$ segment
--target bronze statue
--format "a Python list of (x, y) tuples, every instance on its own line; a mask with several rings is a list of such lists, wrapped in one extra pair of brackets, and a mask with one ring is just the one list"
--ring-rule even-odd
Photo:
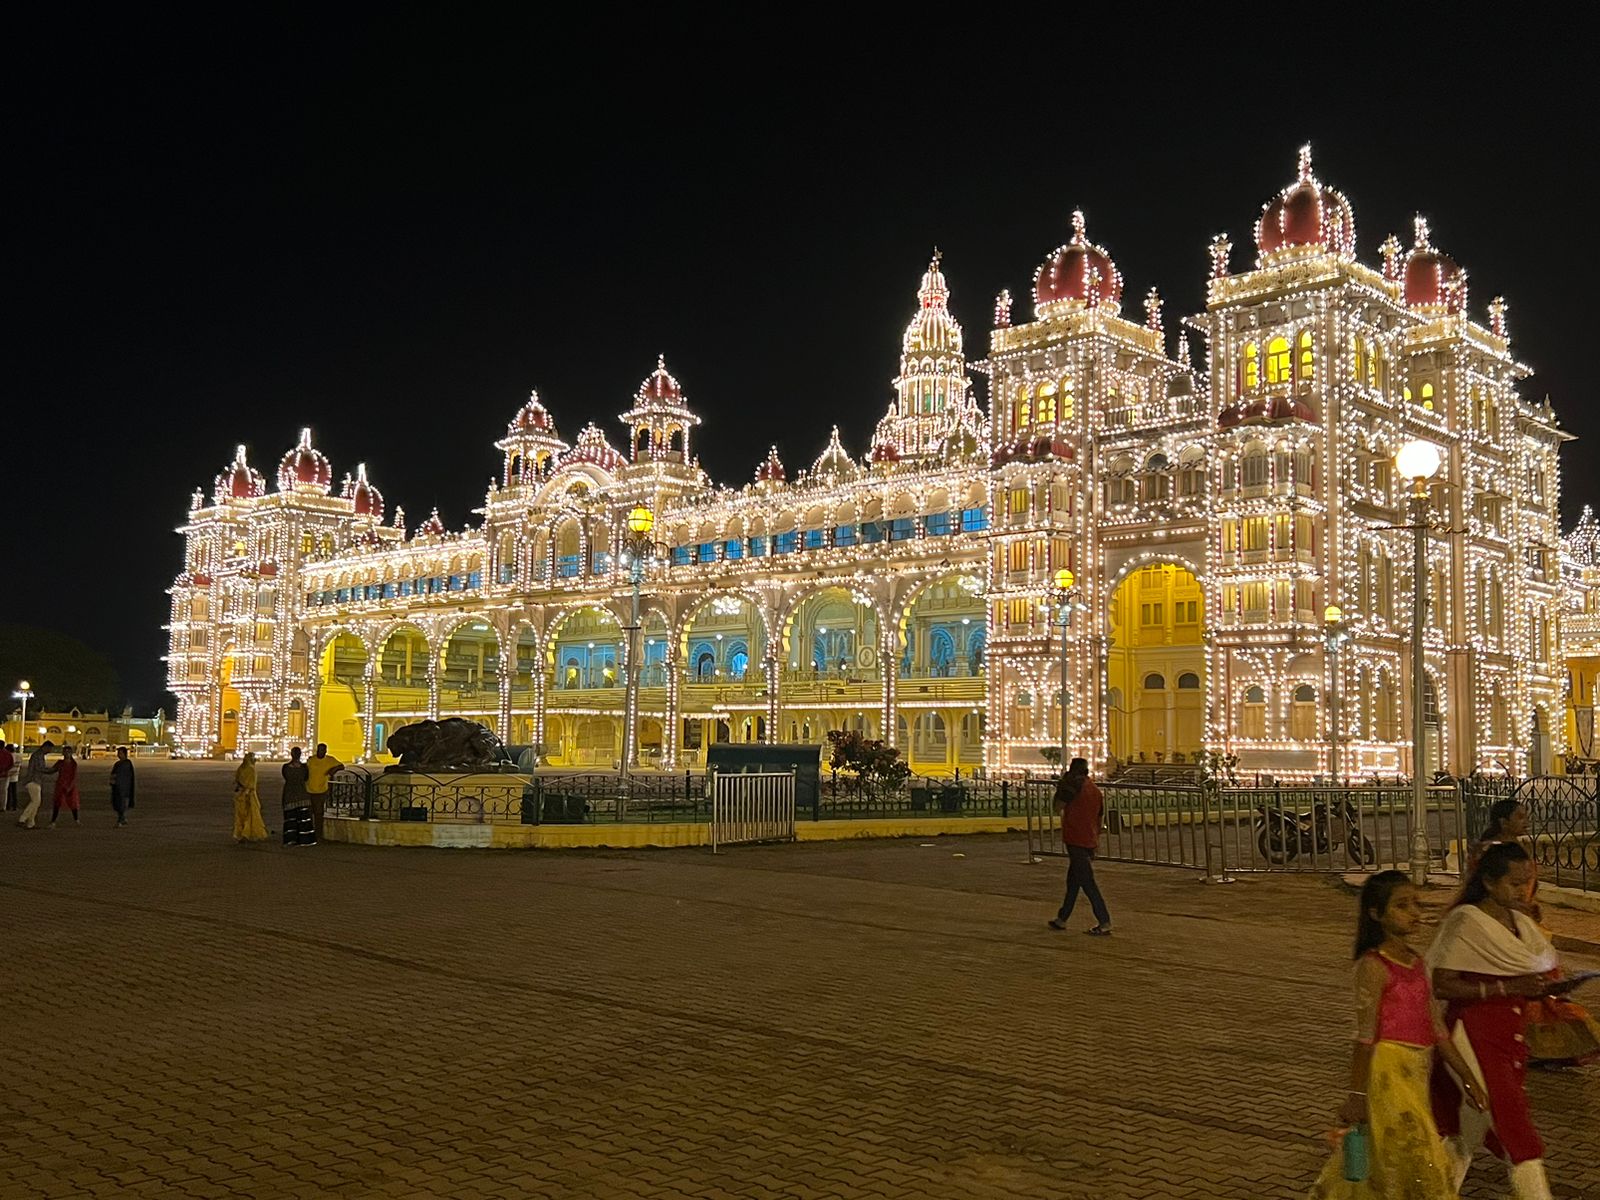
[(387, 751), (399, 756), (400, 762), (390, 767), (386, 771), (443, 771), (466, 772), (498, 770), (507, 757), (497, 736), (480, 723), (452, 716), (438, 721), (425, 720), (395, 730), (387, 740)]

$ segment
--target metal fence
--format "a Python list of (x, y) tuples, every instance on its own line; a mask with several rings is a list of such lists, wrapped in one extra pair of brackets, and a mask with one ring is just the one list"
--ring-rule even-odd
[(1461, 782), (1465, 819), (1474, 839), (1481, 837), (1490, 822), (1490, 808), (1498, 800), (1511, 799), (1524, 806), (1529, 823), (1525, 841), (1539, 868), (1540, 881), (1600, 893), (1600, 776), (1584, 775), (1542, 776), (1524, 780), (1501, 777), (1472, 776)]
[[(1413, 796), (1409, 786), (1377, 785), (1362, 787), (1302, 786), (1209, 788), (1197, 786), (1116, 783), (1104, 783), (1105, 829), (1100, 842), (1100, 856), (1113, 860), (1194, 868), (1218, 878), (1233, 872), (1283, 871), (1313, 873), (1373, 872), (1409, 862)], [(1425, 809), (1432, 870), (1460, 872), (1466, 833), (1460, 790), (1453, 786), (1429, 787)], [(1064, 855), (1051, 788), (1040, 783), (1027, 788), (1029, 850), (1032, 855)]]
[(437, 777), (417, 772), (376, 773), (349, 767), (331, 778), (327, 811), (332, 815), (378, 820), (447, 823), (559, 824), (703, 822), (709, 819), (706, 773), (620, 775), (608, 772), (543, 775), (517, 774)]
[(795, 772), (766, 773), (714, 773), (709, 826), (713, 854), (723, 845), (796, 841)]

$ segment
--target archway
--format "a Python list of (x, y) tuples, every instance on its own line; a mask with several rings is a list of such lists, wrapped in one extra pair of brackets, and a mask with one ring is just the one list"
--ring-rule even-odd
[(621, 664), (624, 633), (613, 615), (602, 608), (591, 606), (565, 613), (554, 626), (546, 649), (546, 757), (554, 765), (611, 765), (619, 756), (622, 737), (624, 682)]
[(498, 733), (499, 694), (501, 663), (498, 634), (487, 621), (476, 619), (460, 625), (450, 634), (440, 652), (437, 673), (440, 717), (461, 717), (473, 720)]
[(512, 726), (508, 742), (517, 745), (527, 745), (533, 742), (537, 674), (540, 668), (537, 634), (531, 626), (524, 625), (517, 634), (511, 661), (512, 676), (511, 695)]
[[(951, 574), (922, 587), (906, 610), (899, 627), (901, 653), (900, 677), (909, 680), (942, 679), (983, 679), (986, 647), (986, 622), (982, 580), (972, 574)], [(981, 684), (975, 694), (982, 696)]]
[(1196, 762), (1204, 747), (1205, 659), (1203, 640), (1205, 604), (1199, 581), (1187, 567), (1170, 561), (1142, 565), (1128, 573), (1112, 594), (1109, 605), (1110, 649), (1107, 658), (1107, 693), (1120, 701), (1109, 707), (1107, 730), (1111, 755), (1123, 761), (1162, 762)]
[(352, 633), (342, 632), (335, 636), (325, 648), (319, 661), (319, 686), (316, 719), (316, 741), (327, 744), (329, 753), (344, 762), (358, 761), (362, 757), (364, 744), (362, 721), (369, 654), (365, 644)]
[(425, 636), (414, 626), (402, 626), (390, 632), (379, 651), (375, 674), (375, 711), (373, 737), (373, 753), (387, 756), (387, 740), (399, 728), (429, 716), (428, 664), (430, 651)]
[(801, 678), (842, 678), (854, 680), (877, 680), (879, 670), (878, 656), (879, 636), (877, 610), (871, 602), (842, 587), (825, 587), (806, 597), (793, 612), (786, 631), (785, 649), (787, 669)]
[(221, 660), (218, 703), (219, 722), (217, 748), (219, 754), (226, 755), (235, 752), (238, 746), (238, 731), (241, 700), (239, 693), (232, 684), (237, 648), (231, 643), (224, 650)]

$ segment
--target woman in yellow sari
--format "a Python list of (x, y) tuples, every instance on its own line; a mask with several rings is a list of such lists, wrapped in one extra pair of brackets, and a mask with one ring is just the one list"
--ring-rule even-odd
[(1408, 943), (1421, 921), (1417, 891), (1401, 871), (1384, 871), (1369, 878), (1362, 889), (1355, 950), (1356, 1024), (1350, 1088), (1339, 1114), (1342, 1121), (1363, 1131), (1370, 1144), (1369, 1161), (1357, 1168), (1345, 1161), (1344, 1149), (1336, 1149), (1310, 1193), (1312, 1200), (1459, 1200), (1446, 1150), (1435, 1125), (1429, 1094), (1429, 1077), (1436, 1052), (1466, 1080), (1466, 1101), (1481, 1109), (1488, 1103), (1435, 1012), (1425, 963)]
[(267, 839), (268, 835), (261, 813), (257, 784), (254, 752), (247, 752), (235, 775), (234, 798), (234, 818), (233, 837), (236, 842), (259, 841)]

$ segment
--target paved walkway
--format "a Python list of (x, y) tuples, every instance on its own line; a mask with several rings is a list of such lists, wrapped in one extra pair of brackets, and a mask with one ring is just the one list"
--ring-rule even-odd
[[(1019, 840), (1001, 837), (705, 851), (510, 853), (230, 845), (227, 773), (207, 764), (141, 764), (143, 798), (129, 830), (113, 831), (95, 760), (88, 766), (86, 826), (45, 832), (0, 828), (0, 989), (8, 1028), (0, 1051), (0, 1197), (627, 1197), (1250, 1198), (1299, 1196), (1315, 1173), (1345, 1072), (1350, 897), (1328, 881), (1282, 878), (1205, 889), (1184, 872), (1108, 864), (1101, 871), (1120, 932), (1108, 942), (1043, 927), (1058, 895), (1059, 868), (1023, 865)], [(1534, 1075), (1530, 1083), (1559, 1197), (1600, 1196), (1600, 1072)], [(1500, 1196), (1503, 1176), (1484, 1162), (1465, 1195)]]

